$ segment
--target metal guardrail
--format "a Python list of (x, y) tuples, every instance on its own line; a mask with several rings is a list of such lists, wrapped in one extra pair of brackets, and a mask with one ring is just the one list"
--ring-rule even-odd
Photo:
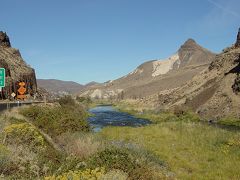
[(0, 112), (4, 111), (5, 110), (9, 110), (14, 107), (19, 107), (23, 105), (28, 105), (42, 103), (46, 103), (42, 101), (33, 101), (35, 102), (31, 101), (27, 102), (17, 101), (19, 102), (0, 102)]

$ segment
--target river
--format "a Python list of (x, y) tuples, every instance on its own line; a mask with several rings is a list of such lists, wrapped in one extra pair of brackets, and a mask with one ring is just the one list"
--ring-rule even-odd
[(151, 123), (150, 121), (145, 119), (137, 118), (127, 113), (121, 112), (115, 109), (111, 106), (98, 106), (90, 109), (89, 108), (89, 112), (94, 115), (90, 117), (89, 116), (88, 120), (94, 132), (96, 132), (100, 131), (103, 127), (110, 126), (125, 126), (138, 127), (147, 125)]

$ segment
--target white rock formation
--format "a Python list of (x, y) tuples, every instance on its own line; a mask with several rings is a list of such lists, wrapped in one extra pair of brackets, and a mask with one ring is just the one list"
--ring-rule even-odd
[(173, 69), (173, 65), (174, 65), (176, 61), (177, 62), (179, 67), (180, 64), (179, 55), (177, 54), (174, 55), (173, 55), (167, 59), (163, 60), (157, 60), (152, 62), (153, 64), (153, 69), (152, 76), (154, 77), (165, 74), (171, 70)]

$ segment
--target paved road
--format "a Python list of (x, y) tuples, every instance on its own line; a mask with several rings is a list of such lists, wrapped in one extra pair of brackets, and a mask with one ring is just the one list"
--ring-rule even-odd
[(38, 102), (18, 102), (20, 103), (14, 102), (0, 102), (0, 112), (5, 110), (10, 109), (14, 107), (19, 107), (23, 105), (28, 105), (40, 103), (45, 103), (41, 101), (36, 101)]

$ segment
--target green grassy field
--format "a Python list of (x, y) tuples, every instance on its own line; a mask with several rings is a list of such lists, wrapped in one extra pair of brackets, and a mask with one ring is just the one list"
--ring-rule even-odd
[[(110, 140), (117, 140), (124, 141), (139, 145), (152, 152), (165, 162), (169, 168), (175, 175), (179, 179), (240, 179), (240, 132), (223, 129), (214, 127), (197, 122), (175, 121), (168, 121), (166, 122), (162, 122), (143, 127), (138, 128), (124, 127), (112, 127), (104, 128), (100, 135)], [(157, 118), (163, 121), (164, 118)]]

